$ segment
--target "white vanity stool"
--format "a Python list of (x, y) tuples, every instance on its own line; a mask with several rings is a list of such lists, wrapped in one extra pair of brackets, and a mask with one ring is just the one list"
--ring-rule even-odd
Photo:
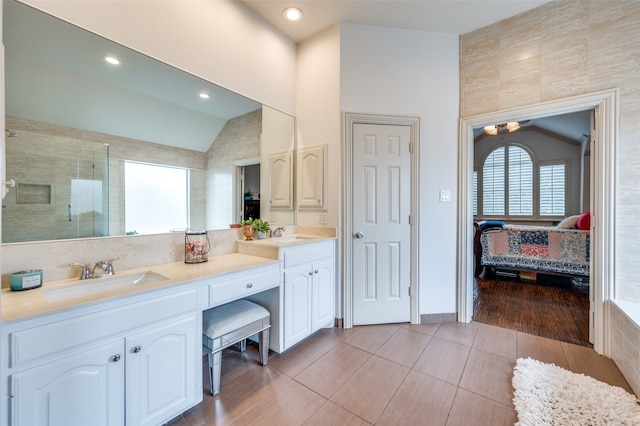
[(258, 333), (258, 342), (261, 365), (267, 365), (268, 359), (270, 326), (270, 313), (264, 308), (250, 301), (242, 299), (203, 311), (203, 345), (208, 354), (209, 374), (211, 394), (215, 396), (220, 393), (222, 350), (237, 343), (242, 353), (246, 348), (246, 338)]

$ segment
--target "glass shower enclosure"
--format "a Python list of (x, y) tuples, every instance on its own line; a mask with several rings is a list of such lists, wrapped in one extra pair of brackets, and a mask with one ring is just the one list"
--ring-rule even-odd
[(2, 242), (7, 243), (105, 236), (109, 235), (109, 145), (95, 142), (25, 130), (19, 130), (16, 135), (6, 138), (6, 179), (12, 179), (17, 183), (9, 191), (2, 204)]

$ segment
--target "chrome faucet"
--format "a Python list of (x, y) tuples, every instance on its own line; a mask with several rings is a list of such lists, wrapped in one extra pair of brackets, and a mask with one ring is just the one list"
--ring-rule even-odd
[(75, 263), (71, 263), (70, 266), (81, 266), (82, 270), (80, 276), (80, 280), (110, 276), (114, 275), (115, 273), (112, 262), (122, 259), (122, 257), (120, 257), (107, 261), (99, 261), (95, 263), (94, 267), (90, 270), (89, 265), (82, 263), (77, 262)]
[(81, 266), (82, 270), (79, 279), (82, 280), (88, 279), (92, 278), (92, 274), (88, 265), (82, 263), (77, 262), (69, 264), (71, 266)]
[(270, 237), (282, 237), (282, 232), (287, 230), (284, 228), (286, 227), (279, 227), (274, 230), (270, 231)]

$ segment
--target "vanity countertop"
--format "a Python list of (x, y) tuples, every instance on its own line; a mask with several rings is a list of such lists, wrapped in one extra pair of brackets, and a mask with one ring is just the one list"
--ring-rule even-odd
[(336, 239), (336, 237), (331, 235), (321, 235), (296, 233), (291, 235), (285, 235), (282, 237), (277, 237), (261, 239), (248, 240), (241, 240), (237, 241), (237, 250), (241, 253), (275, 259), (279, 259), (279, 250), (282, 248)]
[(193, 264), (178, 262), (117, 271), (113, 278), (144, 272), (152, 272), (167, 278), (159, 281), (143, 283), (111, 291), (61, 301), (51, 302), (45, 298), (46, 291), (80, 283), (90, 285), (98, 282), (100, 278), (81, 281), (77, 278), (47, 282), (45, 277), (45, 281), (41, 287), (34, 289), (20, 291), (2, 290), (1, 299), (1, 316), (3, 322), (31, 318), (44, 314), (52, 313), (76, 307), (118, 298), (141, 292), (165, 288), (178, 284), (219, 276), (257, 267), (277, 264), (278, 260), (271, 258), (239, 253), (228, 254), (210, 257), (208, 262)]

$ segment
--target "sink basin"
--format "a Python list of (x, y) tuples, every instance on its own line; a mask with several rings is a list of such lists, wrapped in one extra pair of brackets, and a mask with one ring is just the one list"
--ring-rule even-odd
[(283, 243), (292, 242), (312, 239), (308, 237), (298, 236), (289, 236), (287, 237), (276, 237), (269, 239), (269, 242), (278, 243)]
[(43, 288), (42, 292), (45, 298), (49, 302), (57, 302), (105, 293), (150, 283), (162, 281), (169, 278), (151, 271), (146, 271), (124, 275), (117, 275), (101, 278), (82, 280), (61, 286), (49, 288)]

